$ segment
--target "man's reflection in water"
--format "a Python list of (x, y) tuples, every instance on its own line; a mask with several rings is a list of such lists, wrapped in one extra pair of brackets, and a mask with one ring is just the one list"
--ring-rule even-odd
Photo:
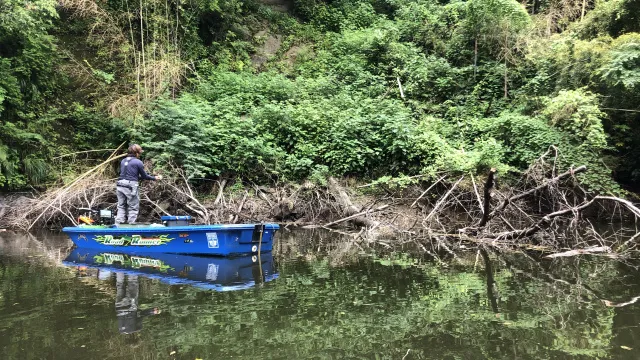
[(154, 308), (142, 311), (138, 310), (139, 288), (138, 276), (134, 275), (127, 275), (123, 273), (116, 273), (116, 298), (115, 305), (119, 331), (124, 334), (130, 334), (142, 330), (142, 318), (149, 315), (155, 315), (160, 313), (159, 308)]

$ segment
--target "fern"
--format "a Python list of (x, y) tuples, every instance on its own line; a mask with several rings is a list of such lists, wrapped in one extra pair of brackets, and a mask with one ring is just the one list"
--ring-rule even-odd
[(29, 157), (24, 159), (23, 164), (24, 172), (33, 184), (40, 184), (46, 179), (49, 169), (47, 162), (43, 159)]

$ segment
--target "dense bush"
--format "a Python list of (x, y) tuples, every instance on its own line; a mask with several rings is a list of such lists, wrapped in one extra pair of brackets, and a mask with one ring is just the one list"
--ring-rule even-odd
[[(599, 1), (582, 16), (569, 3), (481, 0), (446, 2), (431, 0), (293, 0), (290, 14), (278, 12), (259, 1), (219, 0), (152, 2), (128, 5), (112, 0), (96, 3), (99, 14), (112, 14), (112, 23), (67, 15), (57, 24), (55, 3), (47, 0), (30, 1), (31, 11), (22, 2), (11, 0), (0, 5), (0, 82), (0, 187), (17, 187), (46, 180), (48, 159), (63, 152), (113, 146), (127, 140), (141, 141), (160, 164), (181, 164), (192, 178), (237, 176), (259, 182), (312, 179), (321, 183), (328, 174), (372, 178), (418, 174), (477, 173), (494, 166), (506, 173), (520, 171), (554, 144), (561, 152), (560, 166), (595, 165), (585, 178), (588, 188), (599, 191), (619, 191), (611, 179), (612, 173), (629, 184), (640, 179), (640, 126), (638, 121), (640, 38), (632, 0)], [(64, 51), (56, 51), (59, 38), (93, 30), (77, 54), (65, 43)], [(132, 116), (112, 110), (114, 92), (121, 94), (119, 108), (132, 108)], [(62, 66), (72, 59), (88, 67)], [(274, 54), (265, 60), (260, 53), (268, 50)], [(147, 65), (140, 66), (144, 56), (153, 58)], [(166, 18), (162, 11), (176, 11)]]

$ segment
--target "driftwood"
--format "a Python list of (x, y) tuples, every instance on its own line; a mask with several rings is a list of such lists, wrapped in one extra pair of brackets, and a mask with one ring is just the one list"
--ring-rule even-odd
[(412, 208), (416, 205), (418, 201), (424, 197), (428, 192), (430, 190), (434, 187), (441, 181), (447, 177), (443, 176), (437, 180), (423, 192), (421, 194), (411, 205)]
[(323, 227), (327, 227), (331, 226), (350, 220), (354, 219), (361, 216), (376, 212), (381, 211), (389, 207), (389, 205), (384, 205), (375, 209), (363, 211), (349, 216), (335, 221), (333, 221), (324, 225), (321, 226)]
[(378, 226), (379, 223), (363, 216), (367, 212), (361, 213), (361, 209), (355, 206), (351, 201), (349, 196), (343, 188), (338, 183), (335, 179), (331, 177), (328, 182), (329, 188), (335, 199), (339, 204), (344, 214), (348, 216), (350, 221), (359, 226), (372, 227)]
[(259, 187), (254, 185), (254, 188), (258, 197), (266, 202), (269, 206), (271, 208), (274, 206), (267, 196)]
[(218, 193), (214, 202), (214, 205), (216, 205), (220, 203), (222, 201), (224, 201), (223, 192), (226, 185), (227, 181), (226, 179), (222, 179), (219, 183)]
[(485, 223), (492, 219), (494, 217), (501, 212), (508, 206), (518, 200), (527, 197), (564, 179), (587, 170), (586, 166), (582, 165), (577, 168), (572, 169), (553, 178), (546, 181), (542, 184), (538, 186), (511, 197), (505, 200), (499, 205), (489, 214), (488, 218)]
[[(521, 190), (515, 194), (506, 196), (496, 192), (502, 199), (492, 210), (496, 170), (491, 168), (484, 183), (484, 198), (481, 202), (475, 179), (472, 179), (473, 189), (466, 191), (456, 189), (462, 178), (455, 182), (435, 203), (431, 210), (422, 219), (423, 230), (409, 232), (419, 238), (422, 243), (430, 244), (434, 248), (444, 248), (447, 252), (463, 243), (500, 248), (523, 249), (538, 251), (557, 251), (562, 248), (570, 250), (552, 255), (548, 258), (601, 253), (610, 257), (626, 257), (640, 250), (640, 245), (635, 242), (640, 239), (640, 232), (621, 241), (618, 235), (608, 235), (607, 239), (602, 237), (582, 214), (596, 204), (602, 205), (597, 210), (602, 211), (608, 209), (626, 209), (636, 220), (640, 219), (640, 209), (628, 200), (612, 196), (594, 196), (590, 198), (578, 185), (560, 186), (563, 181), (587, 170), (586, 166), (580, 166), (556, 175), (556, 163), (544, 163), (544, 156), (537, 160), (542, 164), (534, 164), (526, 173), (529, 181), (537, 182), (530, 188)], [(468, 227), (460, 227), (460, 222), (452, 228), (451, 223), (455, 223), (455, 212), (461, 207), (471, 219), (476, 218), (473, 225)], [(544, 178), (545, 173), (549, 172), (552, 164), (551, 178)], [(470, 210), (478, 207), (474, 203), (481, 203), (480, 210)], [(545, 214), (542, 209), (553, 209)], [(579, 229), (579, 224), (586, 225)]]
[(245, 191), (245, 193), (242, 200), (239, 205), (236, 213), (231, 215), (230, 214), (231, 222), (233, 223), (237, 223), (238, 221), (239, 215), (242, 211), (242, 209), (246, 201), (248, 194), (249, 193)]
[[(73, 223), (76, 223), (74, 219), (62, 210), (63, 202), (63, 198), (77, 186), (81, 184), (84, 179), (89, 179), (94, 175), (103, 171), (106, 167), (109, 164), (113, 161), (126, 156), (126, 154), (118, 155), (117, 156), (114, 151), (107, 160), (95, 166), (78, 177), (70, 184), (60, 189), (51, 195), (51, 199), (47, 199), (48, 203), (43, 209), (38, 209), (39, 213), (32, 222), (28, 225), (27, 230), (30, 230), (52, 207), (57, 208), (64, 214), (71, 219)], [(55, 206), (57, 202), (59, 206)]]
[(458, 185), (464, 178), (464, 176), (463, 176), (455, 183), (454, 183), (447, 193), (437, 202), (432, 210), (427, 216), (424, 221), (426, 222), (426, 221), (430, 220), (433, 216), (445, 202), (447, 199)]
[(556, 253), (544, 256), (544, 258), (570, 257), (580, 255), (586, 254), (609, 253), (611, 252), (611, 248), (607, 246), (600, 246), (598, 247), (591, 247), (589, 248), (572, 250), (559, 253)]
[(640, 210), (630, 202), (621, 198), (606, 196), (596, 196), (596, 197), (577, 206), (571, 207), (548, 214), (544, 216), (537, 222), (527, 228), (496, 235), (495, 238), (506, 239), (514, 239), (531, 236), (548, 226), (554, 218), (555, 218), (569, 214), (578, 214), (583, 210), (589, 207), (598, 201), (604, 200), (619, 203), (621, 204), (629, 210), (638, 218), (640, 218)]

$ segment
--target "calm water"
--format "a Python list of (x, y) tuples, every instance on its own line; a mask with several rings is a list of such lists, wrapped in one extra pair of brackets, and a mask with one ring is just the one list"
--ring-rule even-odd
[(287, 232), (278, 234), (277, 251), (260, 258), (222, 259), (130, 257), (119, 254), (71, 254), (76, 264), (65, 262), (70, 245), (63, 236), (48, 234), (32, 237), (0, 232), (0, 359), (307, 359), (605, 359), (640, 359), (640, 301), (633, 303), (640, 294), (640, 277), (634, 269), (605, 258), (587, 257), (538, 262), (521, 255), (472, 252), (439, 264), (398, 251), (375, 257), (346, 240), (327, 233)]

